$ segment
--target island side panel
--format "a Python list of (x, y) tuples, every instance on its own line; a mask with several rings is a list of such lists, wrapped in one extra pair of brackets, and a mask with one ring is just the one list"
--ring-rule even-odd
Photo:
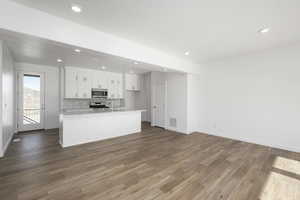
[(64, 116), (63, 123), (63, 140), (62, 146), (65, 147), (106, 139), (134, 133), (141, 132), (141, 112), (122, 112), (118, 113), (111, 113), (97, 114), (75, 115), (70, 115)]

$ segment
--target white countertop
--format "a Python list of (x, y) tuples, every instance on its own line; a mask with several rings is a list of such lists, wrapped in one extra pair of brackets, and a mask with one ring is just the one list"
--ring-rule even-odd
[(132, 109), (118, 108), (114, 109), (108, 108), (96, 108), (94, 109), (73, 109), (65, 110), (60, 114), (67, 115), (74, 115), (89, 114), (93, 114), (110, 113), (127, 112), (144, 112), (147, 110), (139, 109)]

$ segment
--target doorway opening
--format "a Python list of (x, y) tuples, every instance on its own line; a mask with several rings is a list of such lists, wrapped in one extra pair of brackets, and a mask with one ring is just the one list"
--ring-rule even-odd
[(37, 130), (44, 129), (44, 78), (42, 74), (20, 72), (18, 75), (18, 132)]

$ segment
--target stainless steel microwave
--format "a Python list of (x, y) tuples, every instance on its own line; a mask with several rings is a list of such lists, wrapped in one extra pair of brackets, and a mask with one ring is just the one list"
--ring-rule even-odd
[(99, 89), (93, 88), (92, 91), (92, 98), (106, 98), (108, 97), (108, 93), (107, 89)]

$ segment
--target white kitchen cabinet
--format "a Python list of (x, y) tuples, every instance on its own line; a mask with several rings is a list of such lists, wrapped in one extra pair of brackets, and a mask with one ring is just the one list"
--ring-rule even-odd
[(103, 89), (108, 89), (108, 73), (103, 71), (95, 71), (97, 70), (93, 71), (93, 79), (92, 88)]
[(108, 77), (107, 75), (108, 81), (108, 97), (109, 99), (113, 99), (116, 98), (115, 95), (115, 82), (114, 78), (113, 73), (109, 72), (107, 73)]
[(116, 94), (116, 97), (120, 99), (123, 98), (123, 75), (121, 74), (116, 74), (115, 77), (116, 75), (115, 79), (116, 77), (116, 92), (115, 90)]
[(134, 83), (133, 76), (129, 74), (125, 74), (125, 89), (128, 90), (132, 90), (133, 86)]
[(139, 91), (140, 89), (140, 80), (139, 75), (133, 74), (126, 74), (125, 77), (125, 86), (126, 90), (135, 91)]
[(90, 99), (91, 97), (92, 80), (93, 74), (91, 70), (80, 69), (77, 71), (78, 81), (78, 98), (85, 98)]
[(65, 98), (79, 98), (78, 93), (78, 81), (77, 70), (75, 68), (67, 67), (65, 69)]
[(86, 98), (91, 98), (92, 78), (92, 74), (91, 70), (82, 69), (71, 67), (66, 67), (65, 70), (65, 98), (79, 98), (83, 99)]
[(91, 92), (92, 88), (104, 89), (108, 89), (108, 98), (113, 99), (120, 99), (124, 98), (123, 91), (123, 74), (119, 73), (107, 72), (102, 71), (71, 67), (65, 67), (65, 98), (70, 98), (91, 99)]
[(134, 75), (133, 81), (134, 81), (133, 87), (134, 86), (133, 88), (134, 90), (139, 91), (140, 89), (140, 76), (138, 75)]
[(108, 80), (108, 98), (113, 99), (122, 99), (123, 97), (123, 78), (122, 74), (118, 73), (107, 72), (109, 73), (107, 74)]

